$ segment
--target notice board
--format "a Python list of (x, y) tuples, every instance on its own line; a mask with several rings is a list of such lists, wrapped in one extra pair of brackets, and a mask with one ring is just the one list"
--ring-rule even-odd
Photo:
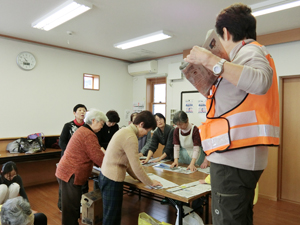
[(189, 118), (189, 122), (192, 123), (197, 126), (197, 127), (201, 125), (202, 122), (205, 122), (206, 118), (206, 98), (201, 94), (197, 91), (184, 91), (182, 92), (181, 93), (181, 110), (187, 113), (187, 114)]

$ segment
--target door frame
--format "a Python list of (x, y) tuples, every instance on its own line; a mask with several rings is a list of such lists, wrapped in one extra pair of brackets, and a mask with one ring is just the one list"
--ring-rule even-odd
[(283, 100), (284, 89), (283, 84), (284, 80), (289, 79), (300, 78), (300, 75), (291, 75), (287, 76), (279, 76), (279, 94), (280, 118), (280, 141), (278, 153), (278, 168), (277, 191), (277, 199), (282, 201), (286, 201), (281, 198), (282, 187), (282, 169), (283, 143)]

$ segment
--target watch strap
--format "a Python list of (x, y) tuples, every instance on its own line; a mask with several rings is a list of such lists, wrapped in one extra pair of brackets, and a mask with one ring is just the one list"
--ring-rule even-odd
[(218, 73), (214, 73), (215, 76), (219, 76), (223, 73), (224, 69), (223, 66), (224, 68), (224, 63), (228, 61), (224, 59), (222, 59), (214, 66), (218, 66), (221, 67), (221, 71)]

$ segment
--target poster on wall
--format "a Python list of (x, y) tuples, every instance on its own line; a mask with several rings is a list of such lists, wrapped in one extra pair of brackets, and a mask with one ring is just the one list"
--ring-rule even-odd
[(138, 113), (144, 110), (145, 110), (145, 103), (143, 102), (134, 102), (133, 105), (133, 113)]
[(198, 112), (199, 114), (204, 113), (205, 115), (207, 111), (206, 110), (206, 104), (204, 100), (198, 100)]
[(194, 109), (193, 100), (189, 99), (185, 101), (185, 112), (188, 113), (193, 113), (194, 111)]
[(201, 94), (197, 91), (183, 91), (181, 93), (180, 110), (186, 111), (186, 106), (188, 102), (190, 103), (192, 102), (194, 108), (192, 113), (190, 109), (190, 113), (188, 113), (189, 122), (195, 124), (193, 125), (199, 126), (204, 122), (206, 121), (206, 111), (206, 98)]

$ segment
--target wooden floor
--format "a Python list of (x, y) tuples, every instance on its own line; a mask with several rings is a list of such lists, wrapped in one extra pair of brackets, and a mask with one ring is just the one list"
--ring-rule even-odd
[[(300, 225), (300, 205), (279, 201), (277, 202), (270, 200), (260, 198), (254, 208), (254, 225)], [(166, 205), (162, 205), (158, 202), (143, 198), (140, 201), (137, 196), (132, 196), (124, 195), (122, 213), (122, 225), (138, 225), (138, 216), (140, 212), (145, 212), (158, 220), (174, 224), (176, 219), (176, 211), (172, 206)], [(61, 224), (61, 213), (57, 207), (58, 189), (58, 185), (56, 182), (43, 185), (34, 186), (25, 188), (31, 205), (32, 209), (42, 212), (48, 217), (48, 225), (56, 225)], [(91, 180), (90, 182), (90, 190), (93, 186)]]

